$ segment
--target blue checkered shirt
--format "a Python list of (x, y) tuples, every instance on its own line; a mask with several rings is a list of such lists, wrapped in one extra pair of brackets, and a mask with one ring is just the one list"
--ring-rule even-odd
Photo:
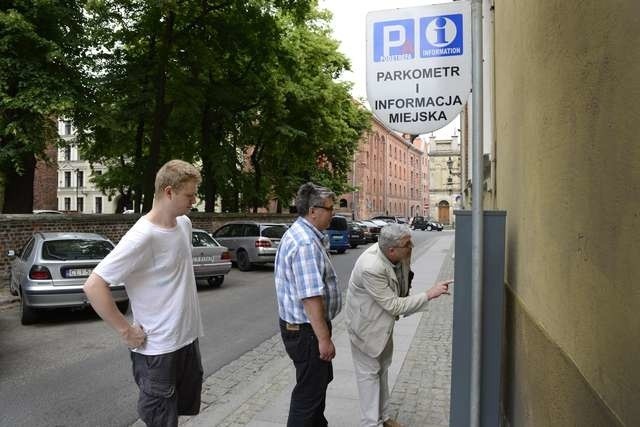
[(331, 320), (339, 313), (342, 307), (342, 299), (338, 286), (337, 277), (322, 240), (323, 234), (303, 217), (299, 217), (282, 237), (275, 259), (275, 281), (280, 319), (290, 323), (310, 323), (304, 309), (302, 300), (309, 297), (322, 296), (324, 300), (325, 314), (325, 320)]

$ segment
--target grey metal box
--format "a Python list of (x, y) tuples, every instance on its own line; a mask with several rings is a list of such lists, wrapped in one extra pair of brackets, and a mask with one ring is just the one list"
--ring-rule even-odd
[[(501, 370), (504, 308), (505, 227), (506, 223), (506, 211), (484, 211), (483, 245), (483, 281), (481, 355), (480, 382), (480, 426), (487, 427), (500, 426)], [(450, 427), (468, 427), (470, 423), (471, 347), (472, 340), (471, 333), (471, 256), (472, 217), (470, 211), (461, 210), (453, 212), (456, 216), (455, 245), (455, 272), (453, 322)]]

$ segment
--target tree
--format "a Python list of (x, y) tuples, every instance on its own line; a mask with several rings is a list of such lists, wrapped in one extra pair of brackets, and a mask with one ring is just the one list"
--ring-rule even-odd
[(57, 117), (71, 116), (76, 103), (83, 98), (82, 77), (80, 63), (85, 48), (82, 6), (79, 0), (65, 0), (46, 2), (6, 0), (0, 4), (0, 213), (31, 213), (33, 204), (33, 183), (36, 159), (47, 159), (44, 153), (47, 144), (58, 142), (56, 123)]
[(134, 208), (148, 209), (153, 195), (153, 177), (159, 165), (170, 158), (176, 157), (200, 163), (203, 180), (200, 190), (207, 211), (212, 211), (217, 198), (221, 196), (224, 209), (236, 210), (263, 206), (274, 196), (289, 200), (300, 180), (316, 179), (340, 190), (359, 137), (368, 124), (368, 113), (351, 101), (348, 85), (334, 81), (349, 64), (345, 57), (337, 52), (337, 43), (330, 38), (326, 15), (317, 11), (316, 1), (240, 0), (212, 1), (150, 2), (139, 0), (94, 0), (88, 8), (90, 38), (93, 46), (90, 77), (91, 101), (76, 117), (80, 142), (89, 160), (107, 164), (114, 171), (99, 178), (97, 183), (106, 191), (116, 191), (135, 200)]
[[(301, 183), (312, 180), (328, 187), (339, 193), (346, 190), (346, 179), (360, 136), (370, 125), (370, 114), (354, 102), (349, 94), (350, 84), (335, 82), (343, 71), (349, 69), (349, 62), (337, 49), (337, 42), (331, 38), (328, 26), (329, 14), (322, 12), (316, 12), (305, 26), (295, 22), (286, 22), (287, 33), (279, 56), (280, 73), (270, 73), (281, 80), (270, 83), (278, 89), (260, 108), (258, 120), (263, 124), (252, 139), (255, 145), (251, 157), (256, 183), (260, 181), (263, 172), (270, 185), (270, 191), (278, 200), (288, 203)], [(261, 201), (256, 198), (254, 206)]]

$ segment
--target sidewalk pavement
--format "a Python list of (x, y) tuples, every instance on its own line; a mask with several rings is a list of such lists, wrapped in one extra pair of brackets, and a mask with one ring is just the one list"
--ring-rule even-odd
[[(405, 427), (444, 427), (449, 425), (452, 320), (453, 298), (445, 295), (430, 303), (428, 311), (403, 318), (395, 325), (393, 361), (389, 371), (390, 401), (395, 418)], [(286, 426), (290, 395), (295, 382), (295, 370), (284, 349), (278, 333), (271, 338), (206, 379), (203, 388), (201, 414), (191, 417), (181, 417), (180, 425), (190, 427), (232, 426), (267, 427)], [(357, 388), (344, 316), (340, 314), (333, 322), (333, 335), (337, 355), (333, 362), (334, 378), (328, 389), (325, 414), (331, 427), (357, 427), (359, 423), (359, 409)], [(413, 284), (412, 293), (424, 292), (437, 281), (453, 277), (453, 233), (444, 231), (442, 237), (414, 250), (412, 268), (416, 275)], [(138, 419), (134, 427), (145, 425)]]
[(7, 279), (7, 286), (0, 286), (0, 309), (10, 306), (19, 301), (19, 297), (11, 295), (8, 283), (9, 279)]

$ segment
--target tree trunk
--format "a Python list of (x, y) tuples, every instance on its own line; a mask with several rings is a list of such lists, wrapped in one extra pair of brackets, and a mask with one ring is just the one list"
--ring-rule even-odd
[(159, 67), (156, 79), (155, 92), (155, 102), (153, 118), (153, 127), (151, 137), (149, 153), (145, 177), (143, 184), (143, 212), (147, 212), (151, 209), (153, 201), (155, 176), (159, 167), (160, 153), (160, 149), (170, 112), (170, 107), (165, 103), (166, 93), (167, 69), (169, 54), (173, 40), (172, 40), (175, 15), (174, 11), (169, 11), (167, 18), (165, 22), (164, 31), (160, 44), (159, 51)]
[(5, 194), (6, 184), (6, 179), (7, 179), (6, 175), (4, 171), (0, 170), (0, 213), (3, 213), (4, 205)]
[(134, 171), (137, 175), (132, 186), (133, 191), (129, 191), (132, 202), (134, 212), (138, 213), (141, 211), (142, 201), (142, 186), (141, 182), (143, 178), (144, 174), (138, 172), (144, 169), (142, 163), (142, 152), (145, 124), (144, 117), (142, 114), (139, 119), (136, 131), (134, 161)]
[(200, 155), (203, 164), (202, 169), (202, 175), (203, 181), (201, 185), (205, 198), (205, 212), (214, 212), (215, 207), (216, 187), (213, 161), (211, 157), (212, 153), (212, 116), (209, 104), (205, 102), (202, 112), (201, 131), (201, 144)]
[(5, 173), (5, 183), (4, 202), (2, 212), (7, 214), (16, 213), (32, 213), (33, 209), (33, 193), (34, 177), (36, 162), (35, 155), (28, 153), (23, 156), (22, 166), (25, 167), (21, 175), (17, 174), (11, 167)]

